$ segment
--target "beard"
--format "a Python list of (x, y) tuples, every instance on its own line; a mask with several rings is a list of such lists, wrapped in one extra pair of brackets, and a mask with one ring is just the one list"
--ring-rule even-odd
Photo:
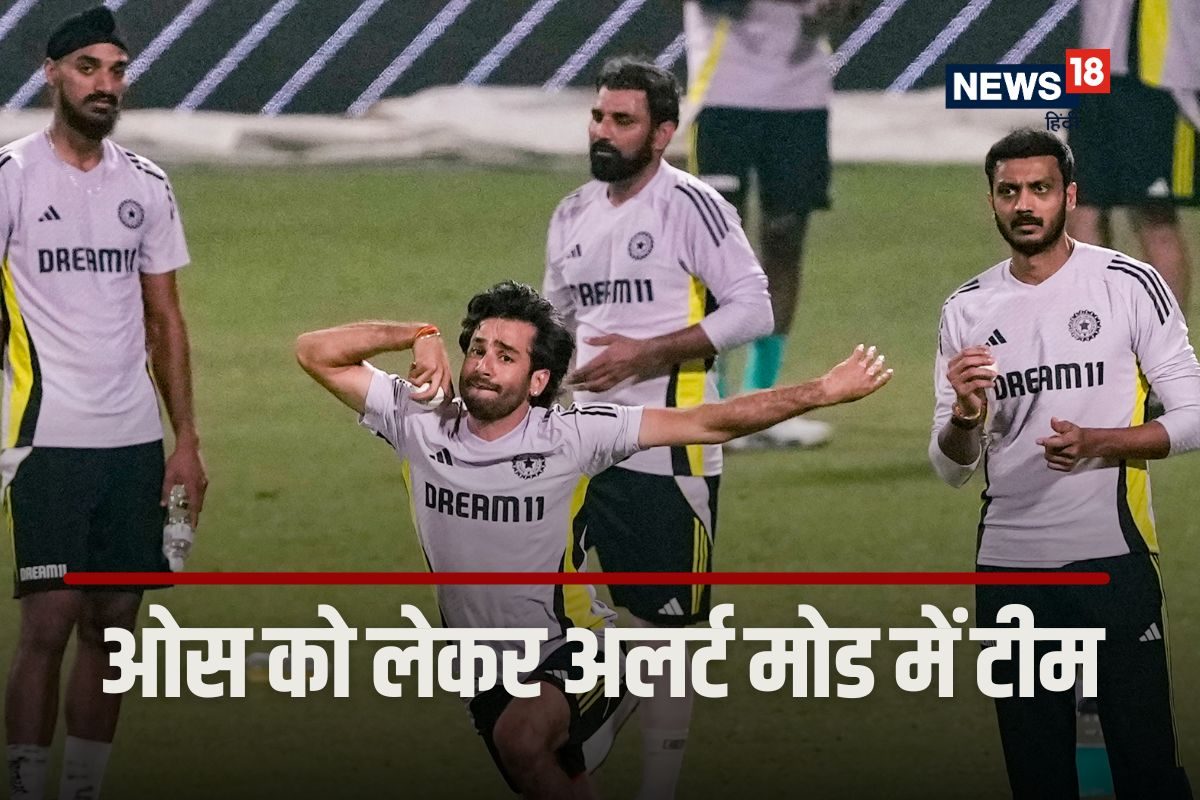
[[(78, 107), (72, 105), (61, 91), (57, 93), (57, 107), (61, 117), (68, 126), (86, 138), (95, 141), (100, 141), (109, 135), (115, 126), (120, 114), (118, 99), (113, 94), (95, 93), (88, 95)], [(111, 111), (90, 113), (84, 110), (88, 103), (101, 99), (106, 99), (112, 102)]]
[[(1030, 215), (1017, 217), (1010, 223), (1005, 223), (994, 213), (994, 218), (998, 231), (1013, 250), (1027, 257), (1039, 254), (1053, 246), (1062, 236), (1065, 228), (1066, 214), (1066, 198), (1054, 216), (1050, 218), (1047, 225), (1046, 220)], [(1034, 223), (1042, 227), (1044, 231), (1043, 235), (1034, 239), (1019, 238), (1014, 229), (1025, 223)]]
[(606, 141), (600, 140), (593, 143), (589, 148), (590, 168), (592, 176), (596, 179), (608, 183), (620, 182), (631, 178), (648, 165), (653, 158), (652, 140), (648, 137), (639, 150), (629, 157), (624, 156), (616, 147)]
[(506, 390), (500, 386), (475, 378), (460, 381), (462, 399), (470, 415), (481, 422), (490, 422), (504, 418), (518, 409), (528, 396), (528, 387)]

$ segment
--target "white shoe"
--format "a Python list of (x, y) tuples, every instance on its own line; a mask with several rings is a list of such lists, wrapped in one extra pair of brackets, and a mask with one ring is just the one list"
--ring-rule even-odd
[(763, 431), (733, 440), (726, 444), (727, 449), (736, 451), (778, 448), (815, 448), (827, 444), (832, 437), (833, 429), (830, 424), (816, 420), (799, 418), (794, 418), (779, 423)]

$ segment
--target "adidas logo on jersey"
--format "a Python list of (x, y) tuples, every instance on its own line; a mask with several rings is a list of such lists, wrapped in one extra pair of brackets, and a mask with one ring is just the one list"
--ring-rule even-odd
[(61, 216), (51, 204), (46, 210), (38, 219), (37, 222), (52, 221), (57, 221), (61, 220)]
[(429, 456), (437, 462), (450, 466), (454, 465), (453, 460), (447, 448), (443, 447), (436, 453)]
[(575, 244), (567, 254), (565, 258), (577, 258), (582, 257), (582, 249), (580, 244)]
[(1006, 340), (998, 329), (994, 329), (994, 330), (987, 340), (987, 345), (994, 346), (1006, 343)]
[(677, 598), (672, 598), (657, 612), (661, 615), (666, 616), (683, 616), (684, 612)]
[(1148, 629), (1139, 637), (1139, 641), (1144, 642), (1163, 640), (1163, 637), (1156, 623), (1152, 623)]

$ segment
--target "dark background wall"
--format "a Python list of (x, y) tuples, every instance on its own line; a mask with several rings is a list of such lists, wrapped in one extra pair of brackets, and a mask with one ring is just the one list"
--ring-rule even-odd
[[(447, 0), (386, 0), (369, 21), (287, 105), (286, 112), (342, 113), (444, 6)], [(201, 105), (205, 109), (257, 112), (358, 7), (362, 0), (300, 0), (295, 8)], [(175, 107), (236, 42), (275, 4), (276, 0), (212, 0), (186, 31), (137, 81), (129, 105), (137, 107)], [(476, 0), (384, 95), (406, 95), (434, 85), (457, 83), (530, 7), (534, 0)], [(836, 77), (838, 89), (885, 89), (966, 4), (967, 0), (909, 0)], [(620, 0), (562, 0), (486, 81), (492, 85), (542, 85), (620, 5)], [(1040, 0), (995, 0), (913, 87), (939, 85), (947, 63), (996, 62), (1051, 5)], [(43, 0), (35, 4), (0, 42), (0, 104), (12, 96), (41, 61), (47, 34), (61, 18), (94, 4), (92, 0)], [(599, 62), (609, 55), (630, 51), (657, 57), (681, 31), (680, 0), (648, 0), (572, 82), (585, 84)], [(190, 5), (188, 0), (128, 0), (118, 11), (118, 20), (135, 55)], [(1025, 60), (1032, 63), (1058, 63), (1077, 35), (1077, 11), (1073, 11)], [(853, 30), (852, 26), (834, 35), (835, 48)], [(683, 79), (685, 70), (682, 57), (673, 67)], [(0, 9), (12, 9), (13, 0), (3, 0)], [(880, 1), (867, 2), (868, 13)]]

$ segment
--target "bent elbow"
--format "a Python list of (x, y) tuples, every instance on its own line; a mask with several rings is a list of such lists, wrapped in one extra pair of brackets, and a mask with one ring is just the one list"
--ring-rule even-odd
[(947, 456), (942, 450), (936, 438), (931, 441), (928, 451), (929, 460), (935, 472), (942, 481), (953, 488), (960, 488), (967, 483), (976, 470), (979, 460), (967, 465), (960, 464)]
[(301, 368), (310, 375), (314, 375), (316, 370), (315, 347), (313, 340), (312, 334), (306, 333), (297, 337), (294, 347), (294, 354), (297, 362)]

